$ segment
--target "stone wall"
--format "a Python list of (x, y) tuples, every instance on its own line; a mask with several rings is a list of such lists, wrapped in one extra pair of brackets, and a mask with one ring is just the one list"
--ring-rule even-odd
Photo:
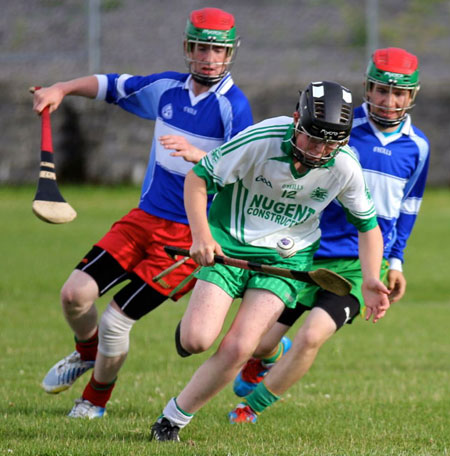
[[(128, 114), (119, 108), (108, 104), (69, 96), (52, 116), (53, 139), (58, 176), (61, 182), (121, 183), (141, 181), (147, 163), (153, 128), (153, 123)], [(0, 116), (2, 120), (2, 140), (0, 146), (0, 184), (19, 184), (35, 182), (39, 163), (40, 139), (40, 120), (31, 110), (31, 97), (22, 86), (20, 91), (14, 84), (1, 84), (0, 97), (4, 102), (0, 104)], [(450, 92), (444, 93), (439, 89), (425, 88), (419, 93), (413, 115), (414, 123), (430, 138), (432, 154), (429, 181), (430, 185), (450, 185), (450, 154), (448, 150), (448, 120), (450, 116)], [(298, 90), (301, 86), (281, 86), (258, 88), (242, 86), (249, 96), (253, 109), (255, 121), (278, 115), (291, 115), (295, 105)], [(350, 87), (359, 101), (362, 95), (359, 86)]]

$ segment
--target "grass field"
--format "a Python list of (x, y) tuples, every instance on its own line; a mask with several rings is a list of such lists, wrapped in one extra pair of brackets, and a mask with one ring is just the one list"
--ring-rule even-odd
[[(406, 298), (392, 308), (386, 318), (375, 325), (360, 320), (343, 330), (325, 345), (311, 371), (276, 404), (263, 414), (256, 425), (229, 425), (226, 413), (238, 403), (229, 387), (202, 409), (188, 427), (181, 432), (181, 445), (149, 442), (149, 428), (170, 397), (178, 393), (198, 366), (210, 353), (183, 359), (176, 356), (172, 332), (183, 313), (186, 302), (168, 302), (135, 326), (131, 338), (131, 349), (108, 408), (108, 416), (100, 420), (71, 420), (65, 417), (82, 390), (89, 374), (76, 383), (71, 390), (56, 396), (47, 395), (40, 388), (40, 382), (50, 366), (73, 350), (73, 339), (63, 319), (59, 303), (59, 289), (79, 259), (108, 228), (113, 221), (138, 202), (138, 188), (70, 188), (63, 188), (63, 194), (78, 211), (78, 218), (69, 225), (48, 225), (35, 218), (30, 211), (34, 188), (0, 188), (0, 215), (2, 264), (0, 278), (1, 352), (0, 389), (0, 455), (221, 455), (238, 456), (288, 455), (335, 456), (368, 455), (449, 455), (450, 451), (450, 283), (448, 276), (450, 209), (450, 190), (428, 190), (417, 225), (408, 249), (405, 268), (409, 286)], [(111, 294), (98, 301), (100, 310), (104, 309)]]

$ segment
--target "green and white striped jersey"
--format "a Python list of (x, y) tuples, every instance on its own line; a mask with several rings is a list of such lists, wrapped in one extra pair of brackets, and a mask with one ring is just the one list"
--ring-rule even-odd
[(346, 146), (341, 149), (339, 154), (324, 167), (312, 169), (300, 175), (294, 166), (290, 141), (293, 131), (293, 119), (283, 116), (265, 120), (244, 130), (228, 142), (208, 153), (193, 169), (198, 176), (205, 180), (208, 193), (217, 193), (209, 211), (209, 223), (214, 237), (227, 255), (236, 256), (244, 251), (253, 256), (272, 256), (276, 247), (277, 241), (286, 236), (293, 238), (299, 251), (317, 246), (320, 238), (319, 220), (321, 212), (336, 197), (345, 210), (349, 221), (355, 225), (359, 231), (368, 231), (377, 225), (374, 207), (358, 160), (350, 148)]

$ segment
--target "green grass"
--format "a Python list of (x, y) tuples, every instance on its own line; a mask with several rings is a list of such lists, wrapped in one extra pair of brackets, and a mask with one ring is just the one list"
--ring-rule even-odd
[[(73, 349), (73, 339), (62, 316), (59, 301), (59, 290), (79, 259), (116, 219), (138, 203), (139, 190), (135, 188), (63, 188), (63, 194), (78, 211), (78, 218), (68, 225), (47, 225), (33, 216), (30, 208), (35, 189), (27, 188), (0, 188), (0, 216), (2, 265), (0, 277), (1, 352), (0, 389), (0, 455), (248, 455), (334, 455), (339, 456), (364, 455), (448, 455), (450, 451), (450, 301), (448, 272), (450, 211), (450, 192), (446, 190), (428, 190), (406, 257), (407, 295), (403, 301), (393, 306), (387, 317), (375, 325), (360, 320), (341, 331), (325, 345), (310, 372), (279, 401), (261, 416), (257, 425), (229, 425), (226, 414), (237, 403), (230, 386), (203, 408), (188, 427), (181, 432), (182, 443), (178, 445), (148, 442), (149, 428), (170, 397), (178, 393), (198, 366), (210, 353), (183, 359), (175, 355), (173, 332), (187, 302), (168, 302), (136, 325), (132, 332), (130, 353), (108, 407), (108, 416), (100, 421), (70, 420), (65, 416), (81, 393), (88, 375), (70, 390), (57, 396), (46, 395), (38, 386), (49, 367)], [(99, 300), (99, 309), (103, 310), (112, 294)]]

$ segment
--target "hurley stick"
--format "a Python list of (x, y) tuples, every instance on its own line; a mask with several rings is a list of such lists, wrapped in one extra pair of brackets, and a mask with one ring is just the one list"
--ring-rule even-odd
[[(41, 152), (40, 169), (36, 192), (32, 206), (33, 213), (42, 220), (49, 223), (58, 224), (70, 222), (77, 216), (76, 211), (66, 201), (60, 193), (57, 182), (55, 168), (49, 108), (45, 107), (41, 114)], [(31, 87), (29, 91), (33, 93), (38, 88)]]
[(186, 256), (175, 263), (152, 278), (152, 282), (157, 282), (161, 279), (180, 266), (186, 262), (189, 258), (190, 257)]
[[(213, 260), (217, 263), (237, 267), (243, 269), (259, 271), (267, 274), (276, 275), (308, 283), (314, 284), (328, 291), (340, 296), (345, 296), (351, 291), (352, 285), (344, 278), (338, 274), (330, 270), (323, 268), (311, 271), (300, 271), (292, 269), (277, 267), (246, 260), (217, 255), (215, 255)], [(186, 257), (190, 257), (189, 250), (171, 246), (165, 246), (164, 248), (167, 254), (173, 258), (177, 255)]]

